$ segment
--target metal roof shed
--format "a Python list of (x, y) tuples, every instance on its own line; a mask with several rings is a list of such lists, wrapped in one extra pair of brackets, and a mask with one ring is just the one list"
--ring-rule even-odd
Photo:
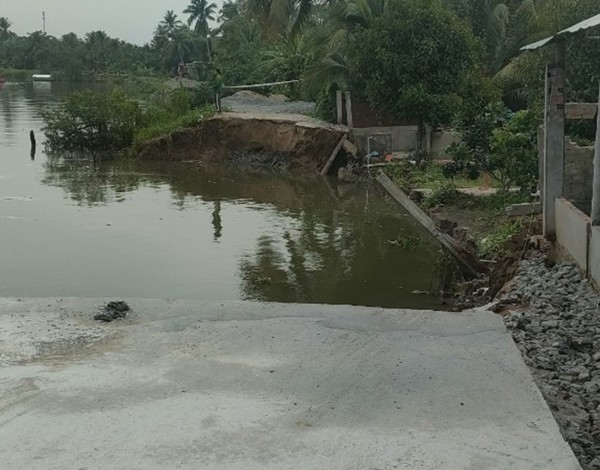
[(525, 46), (520, 49), (523, 50), (534, 50), (553, 42), (557, 39), (585, 30), (592, 28), (596, 26), (600, 26), (600, 14), (594, 16), (563, 30), (552, 36), (530, 44)]
[[(542, 179), (540, 183), (542, 198), (544, 225), (544, 234), (550, 238), (556, 237), (556, 210), (555, 201), (563, 196), (565, 148), (565, 109), (566, 55), (566, 42), (569, 36), (600, 25), (600, 13), (561, 31), (552, 36), (525, 46), (520, 50), (525, 51), (535, 50), (549, 44), (555, 43), (555, 62), (546, 68), (544, 138), (543, 166)], [(598, 113), (598, 128), (596, 140), (596, 154), (594, 162), (594, 177), (591, 218), (594, 224), (600, 224), (600, 113)]]

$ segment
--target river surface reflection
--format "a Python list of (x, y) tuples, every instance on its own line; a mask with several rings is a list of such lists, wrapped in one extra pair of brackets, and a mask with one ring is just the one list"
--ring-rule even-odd
[[(386, 201), (376, 187), (342, 185), (317, 177), (296, 177), (274, 174), (243, 173), (232, 168), (208, 168), (192, 163), (177, 164), (133, 161), (99, 162), (44, 155), (39, 111), (54, 104), (71, 89), (54, 84), (6, 84), (0, 92), (0, 296), (82, 296), (182, 298), (213, 300), (254, 300), (356, 304), (392, 307), (440, 308), (438, 298), (415, 291), (428, 291), (433, 285), (437, 247), (414, 221)], [(419, 237), (418, 246), (408, 250), (388, 242), (399, 237)], [(30, 156), (29, 130), (34, 131), (39, 141), (34, 161)]]

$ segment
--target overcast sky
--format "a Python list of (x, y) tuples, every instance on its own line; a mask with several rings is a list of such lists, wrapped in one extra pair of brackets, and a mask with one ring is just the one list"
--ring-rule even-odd
[[(140, 45), (150, 41), (155, 28), (167, 10), (174, 10), (183, 21), (188, 19), (182, 12), (191, 0), (0, 0), (0, 16), (8, 17), (13, 24), (11, 30), (20, 35), (25, 35), (33, 31), (42, 30), (42, 12), (46, 11), (46, 33), (58, 37), (69, 32), (75, 32), (79, 37), (90, 31), (103, 30), (111, 37), (117, 37)], [(220, 7), (224, 0), (211, 0)]]

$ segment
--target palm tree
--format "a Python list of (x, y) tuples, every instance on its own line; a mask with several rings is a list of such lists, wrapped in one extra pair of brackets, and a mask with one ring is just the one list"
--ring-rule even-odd
[(109, 38), (105, 31), (95, 31), (86, 34), (85, 41), (91, 61), (92, 68), (94, 72), (98, 71), (99, 66), (104, 66), (101, 68), (106, 69), (107, 65), (106, 55)]
[(208, 4), (208, 0), (192, 0), (189, 6), (184, 10), (184, 14), (189, 14), (188, 23), (190, 26), (195, 22), (194, 31), (203, 37), (207, 37), (210, 32), (208, 21), (214, 21), (217, 10), (217, 5), (214, 3)]
[(171, 36), (175, 33), (174, 32), (183, 26), (182, 22), (178, 18), (176, 14), (175, 14), (173, 10), (168, 10), (165, 14), (162, 21), (159, 23), (159, 27), (163, 30), (166, 35)]
[(288, 33), (297, 34), (308, 19), (314, 4), (316, 4), (318, 0), (248, 0), (248, 9), (259, 21), (262, 27), (264, 36), (270, 39), (274, 39), (281, 35)]
[(520, 46), (531, 40), (534, 33), (536, 10), (534, 0), (471, 0), (469, 20), (475, 34), (482, 39), (486, 49), (487, 65), (490, 72), (495, 73), (502, 69), (518, 52)]
[(384, 15), (391, 0), (339, 0), (327, 10), (323, 23), (310, 30), (311, 37), (309, 41), (316, 52), (315, 55), (317, 59), (307, 68), (305, 77), (305, 85), (315, 93), (328, 85), (335, 83), (342, 88), (348, 85), (350, 70), (347, 60), (349, 51), (348, 49), (356, 32), (368, 27), (372, 19)]
[(0, 17), (0, 41), (3, 41), (10, 38), (14, 36), (14, 34), (10, 30), (11, 25), (12, 27), (12, 23), (8, 18), (4, 17)]
[(29, 66), (29, 68), (44, 68), (48, 58), (48, 44), (50, 39), (46, 34), (41, 31), (34, 31), (28, 35), (28, 50), (26, 54)]
[(205, 39), (209, 63), (212, 58), (209, 33), (210, 33), (210, 29), (208, 21), (214, 21), (217, 10), (217, 5), (214, 3), (208, 4), (208, 0), (192, 0), (190, 4), (184, 11), (185, 14), (189, 14), (188, 23), (191, 26), (195, 21), (194, 31), (199, 35)]

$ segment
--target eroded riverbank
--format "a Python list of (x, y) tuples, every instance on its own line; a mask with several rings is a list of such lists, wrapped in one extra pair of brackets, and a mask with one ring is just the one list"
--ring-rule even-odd
[(145, 160), (192, 161), (222, 164), (236, 154), (268, 153), (278, 155), (286, 164), (284, 169), (297, 173), (317, 174), (325, 164), (341, 138), (347, 131), (346, 127), (333, 125), (304, 115), (268, 113), (258, 113), (222, 113), (200, 123), (194, 128), (181, 130), (145, 143), (138, 150), (138, 158)]

